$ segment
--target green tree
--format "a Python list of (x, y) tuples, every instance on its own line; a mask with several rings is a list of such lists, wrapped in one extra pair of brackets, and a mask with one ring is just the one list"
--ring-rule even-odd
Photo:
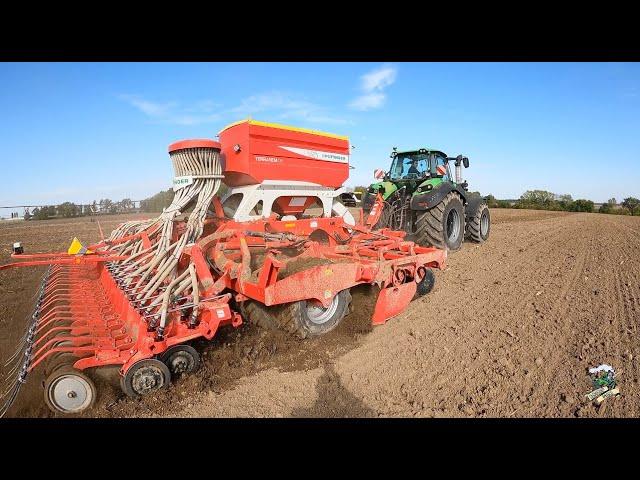
[(108, 199), (101, 199), (99, 202), (100, 209), (100, 213), (115, 213), (114, 208), (116, 207), (115, 206), (112, 200)]
[(141, 201), (141, 209), (145, 212), (162, 212), (162, 210), (170, 205), (174, 197), (174, 193), (172, 189), (168, 189), (168, 190), (160, 192), (146, 199)]
[(33, 209), (33, 218), (36, 220), (45, 220), (49, 218), (50, 218), (50, 207), (44, 206), (40, 208), (37, 207)]
[(608, 202), (606, 203), (604, 203), (599, 207), (598, 212), (601, 213), (607, 214), (611, 213), (613, 209), (611, 204)]
[(518, 202), (518, 208), (549, 209), (555, 201), (556, 195), (551, 192), (540, 190), (530, 190), (522, 194)]
[(69, 202), (65, 202), (58, 206), (58, 212), (61, 216), (66, 218), (75, 217), (79, 215), (79, 208), (76, 204)]
[(491, 208), (496, 208), (498, 205), (498, 203), (495, 197), (491, 194), (490, 194), (485, 197), (485, 203), (486, 201), (488, 207)]
[(571, 211), (580, 212), (593, 212), (594, 204), (591, 200), (579, 199), (572, 202)]
[(624, 208), (628, 209), (631, 215), (637, 214), (636, 210), (640, 209), (640, 199), (638, 199), (634, 197), (628, 197), (623, 200), (622, 205)]

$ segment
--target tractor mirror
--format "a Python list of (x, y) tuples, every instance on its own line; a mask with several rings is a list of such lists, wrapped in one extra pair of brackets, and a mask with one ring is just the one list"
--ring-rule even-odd
[(465, 168), (468, 168), (469, 166), (469, 159), (467, 157), (463, 157), (463, 164)]

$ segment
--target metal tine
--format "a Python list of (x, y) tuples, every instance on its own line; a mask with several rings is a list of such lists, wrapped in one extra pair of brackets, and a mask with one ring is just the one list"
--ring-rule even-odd
[(2, 398), (8, 397), (4, 404), (0, 408), (0, 419), (4, 416), (11, 406), (15, 400), (20, 389), (20, 384), (16, 384), (13, 388), (12, 392), (7, 391), (7, 395), (2, 395), (1, 399)]
[[(8, 384), (8, 388), (5, 389), (2, 395), (0, 395), (0, 398), (4, 396), (10, 389), (12, 385), (15, 385), (16, 383), (20, 383), (20, 375), (12, 374), (14, 375), (8, 376), (7, 376), (4, 383)], [(10, 380), (7, 383), (6, 380)]]
[(9, 356), (5, 364), (5, 367), (14, 360), (25, 348), (25, 347), (29, 342), (29, 337), (34, 335), (36, 330), (35, 327), (37, 323), (37, 318), (34, 318), (32, 324), (26, 329), (25, 333), (18, 343), (18, 347), (10, 357)]
[(2, 394), (0, 394), (0, 398), (2, 398), (11, 388), (13, 386), (17, 383), (18, 383), (18, 377), (19, 376), (15, 375), (11, 377), (6, 377), (2, 382), (2, 386), (4, 389)]
[(20, 366), (20, 369), (24, 364), (24, 362), (16, 362), (16, 366), (15, 364), (11, 369), (7, 371), (7, 377), (14, 376)]
[(26, 349), (27, 343), (27, 339), (25, 339), (11, 357), (8, 358), (4, 365), (4, 367), (6, 367), (10, 364)]

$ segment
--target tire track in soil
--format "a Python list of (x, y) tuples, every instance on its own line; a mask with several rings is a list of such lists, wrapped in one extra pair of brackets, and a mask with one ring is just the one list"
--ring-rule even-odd
[[(538, 400), (544, 407), (543, 416), (590, 416), (597, 417), (623, 415), (632, 405), (624, 405), (620, 398), (608, 400), (599, 408), (584, 402), (584, 396), (590, 389), (587, 368), (603, 363), (610, 363), (622, 372), (626, 367), (620, 368), (625, 356), (634, 346), (626, 330), (630, 316), (620, 289), (620, 269), (611, 267), (619, 264), (620, 258), (629, 257), (624, 251), (628, 245), (617, 235), (612, 235), (610, 230), (599, 225), (601, 218), (589, 218), (590, 223), (585, 225), (589, 230), (588, 254), (583, 270), (584, 280), (579, 276), (574, 288), (568, 292), (571, 302), (561, 314), (573, 320), (571, 330), (566, 336), (570, 349), (565, 356), (567, 360), (563, 365), (558, 359), (554, 363), (549, 388), (542, 391)], [(633, 384), (637, 383), (635, 371), (631, 377)]]
[[(639, 297), (640, 281), (638, 273), (640, 269), (640, 263), (637, 258), (638, 246), (636, 230), (621, 222), (612, 224), (624, 233), (631, 237), (632, 242), (627, 239), (618, 241), (621, 255), (611, 265), (616, 265), (615, 272), (617, 336), (618, 340), (617, 359), (618, 364), (614, 365), (618, 374), (618, 381), (622, 395), (613, 402), (606, 402), (602, 407), (610, 407), (605, 409), (604, 415), (609, 417), (621, 415), (624, 410), (632, 410), (636, 416), (640, 411), (636, 395), (631, 395), (631, 388), (637, 390), (639, 386), (639, 371), (637, 345), (637, 330), (640, 319), (640, 302)], [(616, 261), (622, 258), (620, 262)]]
[(566, 375), (571, 373), (567, 368), (567, 362), (569, 361), (572, 342), (574, 322), (573, 317), (568, 314), (573, 305), (567, 302), (569, 298), (579, 294), (578, 287), (579, 281), (584, 275), (590, 250), (587, 246), (587, 236), (581, 236), (579, 243), (571, 245), (578, 258), (570, 272), (568, 281), (564, 284), (544, 315), (545, 318), (552, 318), (558, 326), (560, 333), (554, 333), (544, 345), (543, 355), (536, 358), (535, 364), (542, 368), (537, 371), (538, 375), (530, 384), (532, 391), (529, 402), (533, 405), (541, 406), (543, 410), (550, 413), (557, 410), (557, 403), (550, 405), (555, 399), (569, 398), (568, 393), (563, 391), (571, 382), (567, 382)]
[[(498, 366), (496, 371), (492, 365), (492, 356), (484, 354), (484, 350), (495, 350), (497, 345), (501, 348), (512, 341), (489, 336), (496, 331), (482, 316), (481, 307), (472, 315), (451, 317), (448, 310), (444, 320), (434, 315), (438, 322), (429, 322), (429, 328), (420, 328), (409, 327), (409, 337), (413, 337), (426, 348), (416, 353), (416, 355), (425, 355), (423, 365), (442, 364), (441, 356), (456, 358), (454, 366), (462, 363), (462, 371), (454, 372), (445, 375), (441, 372), (427, 373), (427, 381), (421, 382), (430, 385), (421, 392), (415, 392), (414, 396), (408, 403), (421, 405), (438, 404), (430, 413), (435, 415), (484, 414), (489, 410), (489, 405), (483, 404), (481, 399), (491, 397), (491, 388), (500, 386), (489, 378), (493, 374), (500, 376), (505, 373), (502, 366)], [(517, 278), (509, 278), (509, 289), (532, 291), (531, 273), (525, 273), (540, 260), (530, 251), (521, 256), (528, 262), (525, 269), (521, 265), (516, 274)], [(493, 278), (500, 278), (501, 271), (495, 272), (487, 279), (474, 278), (473, 293), (463, 292), (472, 299), (476, 297), (475, 293), (493, 285)], [(492, 300), (492, 310), (518, 311), (521, 305), (531, 299), (532, 292), (514, 308), (508, 295), (501, 301)], [(435, 395), (425, 394), (425, 392), (437, 392), (446, 386), (449, 393), (456, 392), (456, 404), (453, 410), (446, 400)], [(446, 304), (456, 299), (446, 295), (429, 299), (430, 304)], [(396, 339), (385, 336), (378, 343), (393, 347)], [(567, 243), (565, 238), (555, 239), (551, 247), (560, 246)], [(465, 273), (472, 276), (478, 270), (476, 259), (471, 264), (475, 268)], [(467, 384), (480, 384), (476, 391), (468, 391)], [(556, 252), (557, 248), (550, 248), (547, 244), (537, 247), (540, 251), (547, 248), (552, 252)], [(562, 231), (564, 226), (558, 224), (550, 226), (553, 231)], [(541, 262), (546, 271), (552, 267), (552, 262)], [(479, 370), (475, 369), (477, 365), (489, 363), (489, 367)], [(424, 370), (416, 365), (416, 370), (424, 377)], [(385, 329), (396, 328), (396, 324), (386, 324)], [(384, 396), (385, 392), (377, 394), (376, 401)], [(402, 330), (404, 322), (398, 324), (397, 330)], [(476, 352), (468, 359), (470, 348)], [(384, 411), (385, 415), (397, 413), (393, 411)], [(372, 349), (376, 350), (383, 345), (373, 345)], [(501, 239), (492, 239), (502, 246)], [(400, 337), (399, 332), (393, 332), (393, 336)], [(411, 306), (408, 316), (413, 314)], [(363, 358), (361, 362), (366, 362), (369, 358)], [(544, 277), (545, 273), (535, 272)], [(397, 342), (406, 341), (404, 337)], [(412, 365), (408, 365), (407, 369), (411, 370)], [(524, 236), (530, 240), (533, 236)], [(504, 268), (500, 270), (511, 270), (511, 268)], [(398, 387), (402, 393), (402, 384)], [(489, 244), (478, 247), (482, 249)]]
[[(567, 243), (568, 231), (563, 221), (558, 235), (552, 241), (544, 244), (545, 258), (542, 267), (536, 269), (537, 259), (532, 259), (521, 266), (520, 270), (525, 280), (523, 284), (510, 278), (509, 285), (515, 290), (529, 292), (513, 306), (508, 300), (500, 304), (493, 304), (491, 308), (499, 311), (505, 309), (509, 311), (501, 317), (500, 333), (504, 333), (513, 339), (511, 331), (517, 331), (518, 323), (530, 306), (535, 311), (530, 313), (534, 326), (542, 320), (557, 317), (559, 308), (563, 298), (574, 284), (584, 265), (584, 254), (580, 255), (573, 266), (571, 278), (568, 283), (564, 282), (559, 294), (550, 307), (539, 305), (538, 294), (542, 294), (554, 289), (553, 282), (549, 282), (551, 272), (556, 269), (556, 262), (567, 255), (562, 249)], [(513, 392), (509, 397), (512, 402), (515, 395), (523, 403), (536, 403), (536, 388), (545, 377), (549, 376), (548, 369), (555, 366), (547, 363), (542, 371), (535, 367), (525, 368), (525, 376), (517, 384), (513, 385), (513, 371), (511, 357), (518, 360), (515, 364), (535, 364), (539, 368), (538, 359), (550, 358), (548, 343), (543, 343), (544, 349), (536, 354), (535, 361), (527, 351), (522, 349), (520, 345), (535, 341), (536, 331), (526, 332), (519, 334), (514, 346), (506, 339), (497, 340), (487, 336), (484, 341), (474, 343), (490, 350), (499, 351), (498, 367), (493, 372), (492, 389), (480, 389), (479, 395), (473, 399), (475, 404), (484, 405), (485, 413), (513, 415), (517, 413), (526, 411), (526, 407), (518, 407), (507, 413), (495, 404), (504, 406), (505, 399), (500, 399), (491, 394), (491, 390), (502, 392)], [(467, 407), (467, 413), (479, 413)], [(485, 361), (493, 359), (489, 356)], [(497, 363), (494, 357), (492, 362)]]

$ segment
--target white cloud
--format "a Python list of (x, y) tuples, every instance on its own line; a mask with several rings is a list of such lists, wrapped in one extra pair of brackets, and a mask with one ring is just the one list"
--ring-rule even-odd
[(392, 65), (385, 64), (378, 68), (361, 76), (361, 88), (362, 94), (349, 103), (350, 108), (357, 110), (365, 111), (382, 107), (386, 100), (386, 95), (383, 90), (394, 83), (397, 77), (397, 68)]
[(125, 101), (140, 111), (152, 120), (162, 123), (166, 123), (182, 125), (194, 125), (218, 121), (221, 117), (218, 109), (219, 105), (210, 100), (205, 100), (189, 105), (182, 105), (177, 102), (160, 103), (147, 100), (138, 95), (122, 94), (117, 97)]
[(227, 117), (244, 117), (263, 114), (267, 114), (270, 119), (281, 120), (302, 121), (321, 124), (348, 124), (348, 120), (333, 115), (328, 108), (312, 102), (302, 96), (283, 92), (273, 91), (253, 95), (242, 99), (236, 107), (223, 109), (221, 105), (208, 100), (187, 104), (183, 104), (176, 102), (154, 102), (140, 96), (127, 94), (118, 95), (119, 99), (125, 101), (155, 122), (183, 125), (194, 125), (215, 122)]
[(376, 90), (381, 91), (395, 82), (397, 74), (397, 69), (390, 65), (385, 65), (376, 70), (363, 75), (362, 80), (362, 87), (365, 92), (371, 92)]
[(331, 115), (327, 108), (309, 101), (306, 98), (282, 92), (273, 91), (254, 95), (243, 99), (237, 107), (231, 109), (230, 112), (244, 116), (250, 116), (266, 112), (278, 119), (299, 120), (315, 123), (334, 124), (340, 124), (349, 123), (344, 119)]
[(360, 110), (364, 111), (372, 109), (379, 108), (384, 104), (385, 100), (385, 94), (379, 92), (377, 93), (373, 93), (362, 95), (353, 100), (349, 105), (352, 108), (356, 110)]

